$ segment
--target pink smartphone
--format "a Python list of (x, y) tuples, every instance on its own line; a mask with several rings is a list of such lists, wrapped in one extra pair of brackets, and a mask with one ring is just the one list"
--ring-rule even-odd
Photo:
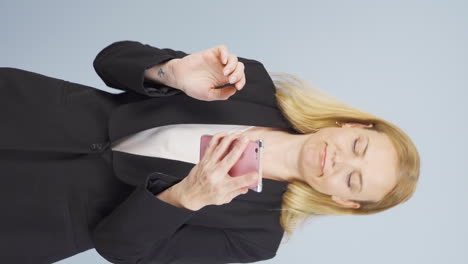
[[(261, 160), (263, 152), (264, 145), (263, 140), (257, 140), (255, 141), (250, 141), (243, 152), (238, 160), (229, 171), (228, 174), (232, 177), (240, 176), (253, 171), (257, 171), (259, 175), (259, 179), (257, 183), (248, 186), (248, 188), (254, 191), (258, 192), (262, 192), (262, 165)], [(200, 161), (203, 157), (206, 149), (211, 141), (212, 135), (202, 135), (200, 141)], [(235, 139), (228, 148), (228, 154), (239, 139)]]

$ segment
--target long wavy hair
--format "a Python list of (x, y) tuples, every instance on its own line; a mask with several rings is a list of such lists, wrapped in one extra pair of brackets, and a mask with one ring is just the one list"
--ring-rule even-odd
[(355, 201), (362, 205), (357, 209), (344, 207), (332, 200), (331, 196), (318, 192), (305, 182), (299, 181), (294, 181), (288, 184), (287, 189), (282, 198), (280, 223), (289, 240), (296, 228), (305, 223), (305, 220), (315, 216), (334, 215), (361, 215), (377, 213), (393, 207), (408, 200), (414, 194), (420, 171), (420, 160), (418, 152), (414, 144), (407, 134), (395, 125), (378, 117), (350, 106), (325, 93), (299, 77), (285, 73), (269, 72), (276, 89), (275, 95), (279, 108), (288, 121), (292, 124), (295, 130), (304, 134), (316, 132), (322, 128), (335, 126), (339, 123), (354, 122), (352, 123), (374, 124), (370, 129), (387, 135), (390, 139), (397, 152), (397, 163), (398, 181), (395, 187), (379, 201), (371, 202)]

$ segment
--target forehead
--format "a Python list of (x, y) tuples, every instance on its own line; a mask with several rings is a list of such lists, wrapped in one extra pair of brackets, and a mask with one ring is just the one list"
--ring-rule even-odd
[(397, 182), (397, 153), (391, 141), (386, 134), (371, 130), (359, 128), (355, 128), (357, 134), (361, 136), (357, 151), (362, 151), (369, 143), (361, 168), (363, 184), (362, 191), (357, 198), (359, 200), (372, 200), (376, 201), (381, 199), (394, 187)]

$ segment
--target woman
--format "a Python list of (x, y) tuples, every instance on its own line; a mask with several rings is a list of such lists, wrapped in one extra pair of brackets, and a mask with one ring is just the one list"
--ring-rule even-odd
[[(409, 137), (397, 127), (379, 118), (348, 106), (315, 90), (299, 79), (289, 75), (278, 75), (278, 80), (273, 80), (260, 62), (231, 55), (223, 45), (190, 55), (180, 51), (160, 49), (132, 41), (120, 41), (112, 44), (100, 52), (94, 62), (95, 70), (107, 85), (127, 92), (115, 94), (17, 69), (1, 69), (0, 90), (3, 110), (0, 114), (7, 125), (0, 132), (0, 168), (4, 176), (1, 193), (0, 208), (9, 215), (0, 220), (0, 249), (2, 260), (12, 263), (50, 263), (92, 248), (112, 263), (215, 263), (252, 262), (274, 258), (284, 232), (290, 237), (298, 223), (310, 216), (334, 214), (371, 214), (390, 208), (407, 200), (413, 194), (419, 173), (419, 155)], [(246, 187), (257, 180), (259, 175), (251, 173), (238, 177), (229, 177), (228, 171), (241, 155), (246, 143), (233, 142), (244, 137), (251, 140), (263, 139), (265, 143), (263, 189), (261, 193), (247, 191)], [(198, 162), (199, 140), (202, 134), (214, 134), (203, 159)], [(228, 147), (234, 143), (235, 147), (229, 152)]]

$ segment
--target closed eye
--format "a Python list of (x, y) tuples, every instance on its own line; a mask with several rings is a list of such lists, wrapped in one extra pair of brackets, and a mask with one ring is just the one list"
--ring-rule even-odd
[(350, 180), (351, 180), (352, 172), (348, 174), (348, 182), (347, 183), (349, 188), (351, 189), (351, 185)]
[[(353, 172), (352, 172), (348, 174), (347, 183), (347, 184), (349, 188), (350, 190), (351, 188), (351, 182), (350, 184), (351, 177)], [(357, 154), (356, 151), (356, 146), (358, 142), (358, 139), (360, 138), (356, 138), (353, 143), (353, 151), (356, 155)]]

